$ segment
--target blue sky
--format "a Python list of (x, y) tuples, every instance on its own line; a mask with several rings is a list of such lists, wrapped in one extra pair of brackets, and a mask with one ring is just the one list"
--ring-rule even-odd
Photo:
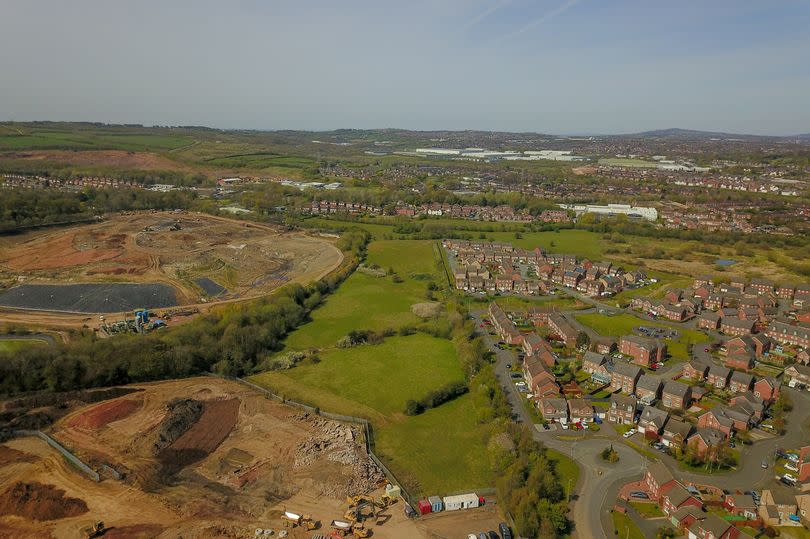
[(0, 20), (0, 120), (75, 120), (266, 129), (399, 128), (422, 129), (481, 129), (559, 133), (621, 133), (671, 127), (747, 133), (790, 134), (810, 132), (810, 1), (767, 1), (455, 0), (413, 1), (236, 0), (225, 2), (202, 0), (4, 0)]

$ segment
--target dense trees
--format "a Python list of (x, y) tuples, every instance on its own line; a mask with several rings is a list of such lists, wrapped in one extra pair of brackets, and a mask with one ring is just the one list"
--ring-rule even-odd
[(192, 206), (196, 198), (193, 193), (186, 191), (156, 192), (136, 189), (105, 190), (88, 189), (78, 192), (66, 192), (55, 190), (14, 190), (1, 190), (0, 203), (0, 231), (10, 231), (25, 227), (84, 220), (106, 213), (128, 210), (171, 209), (186, 209)]

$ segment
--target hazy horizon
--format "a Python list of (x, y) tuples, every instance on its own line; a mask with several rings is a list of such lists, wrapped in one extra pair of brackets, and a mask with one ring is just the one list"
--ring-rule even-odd
[(521, 0), (411, 2), (407, 3), (354, 1), (339, 4), (315, 0), (298, 2), (242, 0), (233, 3), (81, 0), (69, 4), (52, 0), (6, 1), (0, 25), (0, 47), (12, 53), (0, 56), (0, 66), (6, 83), (0, 86), (0, 120), (83, 121), (153, 125), (197, 125), (226, 129), (326, 131), (336, 129), (472, 130), (539, 133), (572, 136), (624, 134), (671, 128), (742, 134), (791, 136), (810, 132), (810, 31), (810, 3), (802, 1), (756, 2), (723, 0), (706, 5), (697, 1), (660, 5), (639, 1), (560, 0), (536, 2)]

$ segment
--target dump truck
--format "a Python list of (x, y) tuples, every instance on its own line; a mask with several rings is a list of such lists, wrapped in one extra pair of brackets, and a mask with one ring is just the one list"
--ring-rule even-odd
[(82, 536), (89, 539), (90, 538), (101, 537), (106, 530), (104, 523), (101, 521), (99, 521), (82, 529)]
[(370, 536), (370, 530), (364, 527), (362, 523), (355, 523), (352, 527), (352, 531), (353, 535), (357, 538), (366, 538)]
[(331, 522), (331, 526), (333, 529), (333, 534), (340, 535), (338, 536), (344, 537), (352, 532), (352, 523), (346, 521), (334, 520)]
[(285, 511), (282, 515), (282, 519), (286, 526), (294, 527), (299, 526), (305, 527), (308, 530), (314, 530), (318, 527), (317, 523), (313, 521), (310, 515), (306, 515), (298, 514), (293, 512)]

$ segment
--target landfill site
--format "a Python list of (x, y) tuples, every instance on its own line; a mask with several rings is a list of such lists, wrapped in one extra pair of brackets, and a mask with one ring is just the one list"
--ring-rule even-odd
[(476, 509), (439, 513), (416, 518), (395, 485), (391, 485), (366, 452), (360, 426), (337, 422), (273, 400), (241, 383), (208, 376), (190, 379), (134, 385), (88, 393), (23, 397), (2, 403), (5, 439), (0, 447), (0, 537), (271, 537), (310, 538), (318, 537), (443, 538), (466, 537), (465, 530), (495, 528), (499, 519), (491, 503)]
[(321, 277), (339, 264), (343, 258), (340, 252), (329, 240), (275, 227), (183, 211), (170, 212), (141, 212), (119, 215), (97, 223), (63, 228), (41, 230), (0, 238), (0, 318), (23, 324), (20, 312), (29, 311), (30, 322), (36, 323), (40, 314), (62, 313), (75, 321), (88, 322), (87, 314), (132, 312), (137, 309), (165, 309), (178, 315), (193, 314), (209, 305), (261, 296), (290, 281), (308, 282)]

